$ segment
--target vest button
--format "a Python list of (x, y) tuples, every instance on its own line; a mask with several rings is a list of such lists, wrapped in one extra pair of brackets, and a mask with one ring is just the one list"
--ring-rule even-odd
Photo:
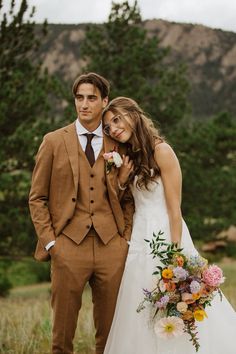
[(89, 176), (93, 178), (94, 176), (94, 174), (92, 174)]
[(92, 211), (91, 216), (94, 216), (94, 213)]
[(94, 190), (94, 187), (90, 187), (90, 190)]
[(75, 202), (76, 200), (76, 198), (72, 198), (72, 201)]
[(94, 203), (94, 200), (89, 201), (92, 203)]
[(86, 225), (86, 228), (89, 229), (90, 229), (90, 225)]

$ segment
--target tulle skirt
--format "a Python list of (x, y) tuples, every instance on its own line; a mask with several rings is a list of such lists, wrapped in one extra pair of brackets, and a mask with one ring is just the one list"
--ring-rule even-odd
[[(190, 338), (188, 334), (184, 334), (178, 338), (170, 339), (164, 339), (157, 337), (154, 332), (150, 309), (146, 308), (138, 314), (136, 310), (143, 297), (142, 289), (146, 288), (150, 290), (154, 287), (153, 270), (157, 264), (157, 260), (153, 259), (146, 244), (138, 241), (137, 234), (140, 233), (140, 228), (136, 229), (134, 224), (131, 242), (124, 273), (118, 297), (116, 309), (110, 333), (108, 339), (104, 354), (192, 354), (196, 353), (195, 349), (189, 340)], [(217, 294), (212, 303), (212, 307), (207, 307), (206, 310), (208, 317), (202, 322), (198, 322), (198, 334), (200, 345), (199, 354), (236, 354), (236, 346), (235, 342), (236, 328), (236, 313), (230, 304), (224, 296), (222, 302)], [(182, 246), (189, 255), (198, 253), (194, 247), (186, 225), (183, 220)], [(161, 227), (168, 239), (169, 231), (167, 221)], [(149, 223), (147, 232), (152, 235), (155, 225)]]

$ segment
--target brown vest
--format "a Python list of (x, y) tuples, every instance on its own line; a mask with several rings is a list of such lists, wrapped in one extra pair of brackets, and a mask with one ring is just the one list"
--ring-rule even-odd
[(78, 196), (77, 198), (75, 212), (73, 217), (63, 230), (63, 233), (79, 244), (85, 237), (92, 226), (93, 226), (96, 231), (103, 242), (105, 244), (118, 232), (117, 225), (109, 202), (105, 174), (105, 165), (103, 155), (104, 151), (103, 147), (93, 167), (91, 167), (83, 150), (79, 142), (79, 148), (79, 177)]

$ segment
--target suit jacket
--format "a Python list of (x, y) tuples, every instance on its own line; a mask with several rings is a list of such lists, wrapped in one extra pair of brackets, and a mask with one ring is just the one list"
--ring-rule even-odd
[[(35, 255), (36, 259), (42, 261), (48, 260), (50, 257), (45, 247), (49, 242), (55, 240), (58, 235), (62, 232), (68, 221), (73, 217), (75, 210), (75, 206), (74, 199), (79, 198), (78, 192), (79, 174), (79, 166), (78, 139), (75, 127), (75, 123), (45, 135), (36, 157), (36, 163), (32, 177), (32, 183), (29, 198), (29, 204), (32, 220), (34, 224), (38, 239)], [(117, 183), (118, 168), (112, 167), (110, 173), (106, 175), (106, 180), (109, 200), (117, 225), (119, 233), (128, 240), (130, 239), (134, 206), (133, 199), (129, 191), (122, 194), (122, 199), (119, 200), (119, 191)], [(104, 135), (104, 148), (105, 152), (109, 152), (115, 149), (120, 150), (120, 154), (124, 153), (124, 148), (118, 146), (118, 143)]]

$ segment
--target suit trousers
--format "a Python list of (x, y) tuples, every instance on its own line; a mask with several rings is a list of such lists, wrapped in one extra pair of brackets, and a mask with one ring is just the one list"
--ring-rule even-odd
[(115, 235), (107, 245), (104, 245), (93, 228), (79, 245), (62, 233), (57, 239), (54, 247), (50, 250), (51, 262), (52, 296), (51, 301), (53, 312), (53, 325), (52, 354), (73, 354), (73, 341), (77, 324), (78, 317), (81, 306), (82, 293), (87, 282), (91, 285), (94, 312), (94, 321), (96, 333), (95, 337), (96, 345), (96, 354), (102, 354), (104, 349), (111, 325), (114, 313), (119, 288), (123, 272), (128, 249), (128, 245), (125, 239), (119, 235)]

